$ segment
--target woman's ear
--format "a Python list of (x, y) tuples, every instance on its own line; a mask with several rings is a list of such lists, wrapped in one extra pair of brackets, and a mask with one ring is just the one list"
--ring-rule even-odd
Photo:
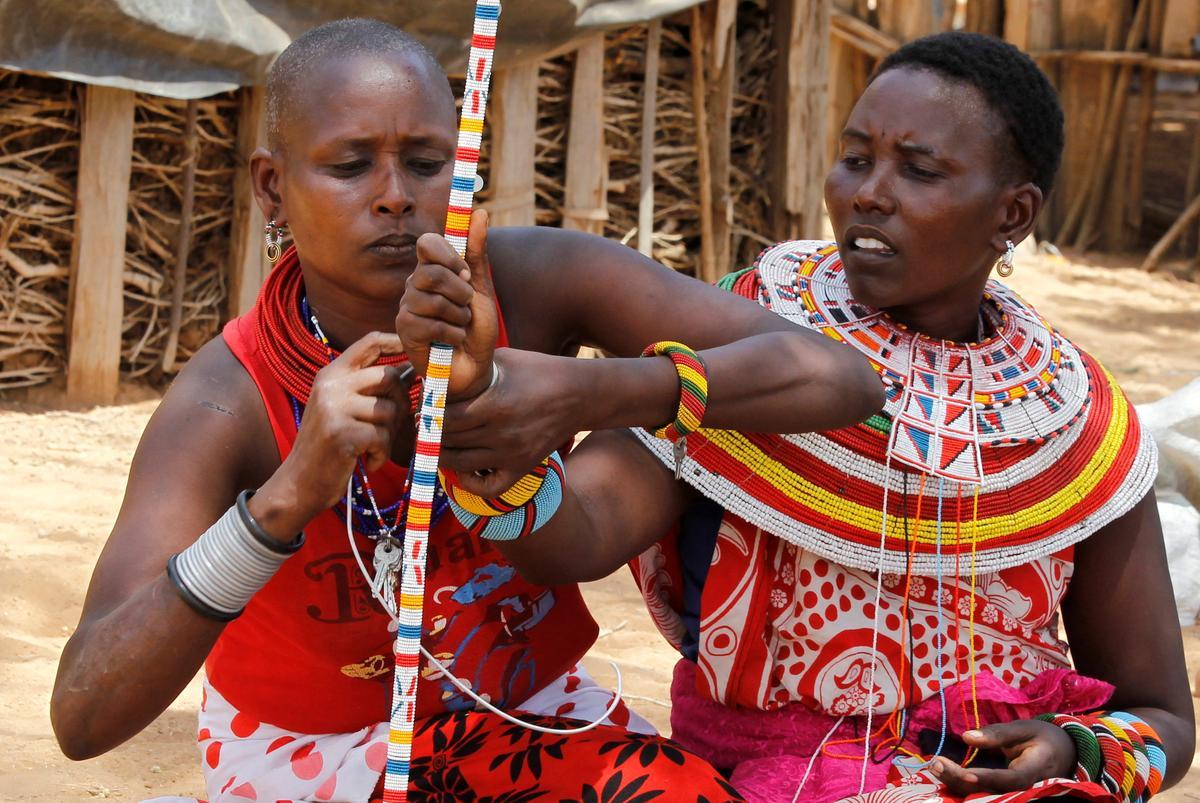
[(276, 155), (260, 146), (251, 155), (249, 165), (252, 190), (261, 212), (268, 221), (273, 220), (279, 227), (287, 224), (287, 216), (283, 198), (279, 190), (280, 178), (280, 168)]
[(1032, 233), (1044, 202), (1043, 191), (1031, 181), (1013, 186), (1006, 190), (1000, 199), (1001, 207), (1000, 222), (992, 243), (997, 253), (1002, 254), (1006, 251), (1006, 240), (1018, 244)]

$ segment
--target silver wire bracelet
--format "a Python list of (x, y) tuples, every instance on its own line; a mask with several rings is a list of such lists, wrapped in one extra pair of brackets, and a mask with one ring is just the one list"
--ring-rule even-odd
[(303, 532), (290, 544), (281, 544), (265, 532), (249, 512), (247, 502), (253, 491), (241, 491), (235, 504), (191, 545), (168, 560), (167, 575), (185, 602), (202, 615), (220, 621), (229, 621), (239, 616), (253, 595), (267, 583), (283, 563), (303, 545)]

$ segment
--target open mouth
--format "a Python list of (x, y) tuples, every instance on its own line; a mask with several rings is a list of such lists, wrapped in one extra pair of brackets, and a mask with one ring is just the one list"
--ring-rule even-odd
[(852, 239), (850, 244), (853, 250), (867, 254), (882, 256), (891, 256), (896, 254), (896, 250), (884, 241), (874, 237), (860, 236)]
[(854, 224), (845, 228), (838, 242), (844, 246), (844, 250), (861, 258), (889, 258), (897, 255), (898, 248), (885, 232), (876, 226), (860, 224)]

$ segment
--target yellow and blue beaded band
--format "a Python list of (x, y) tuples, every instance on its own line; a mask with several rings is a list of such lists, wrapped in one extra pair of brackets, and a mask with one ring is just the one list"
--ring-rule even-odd
[(460, 523), (469, 532), (487, 540), (514, 540), (530, 534), (545, 525), (557, 511), (562, 501), (565, 478), (563, 463), (557, 452), (553, 452), (537, 467), (497, 498), (485, 498), (465, 490), (457, 485), (452, 474), (443, 470), (443, 483), (451, 509)]

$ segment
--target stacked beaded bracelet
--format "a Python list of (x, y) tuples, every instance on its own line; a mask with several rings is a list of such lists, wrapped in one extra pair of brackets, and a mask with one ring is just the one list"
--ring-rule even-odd
[(167, 574), (180, 595), (193, 609), (207, 617), (221, 621), (229, 621), (239, 616), (254, 594), (266, 584), (285, 561), (302, 547), (304, 540), (303, 532), (290, 544), (281, 544), (266, 533), (249, 512), (247, 502), (253, 491), (241, 491), (234, 505), (190, 546), (168, 559)]
[(671, 341), (662, 341), (651, 344), (642, 353), (643, 357), (661, 355), (669, 356), (674, 365), (680, 380), (681, 391), (675, 420), (651, 432), (655, 437), (675, 441), (686, 436), (700, 428), (706, 410), (708, 391), (708, 383), (705, 365), (696, 352), (684, 344)]
[(1064, 728), (1075, 742), (1078, 762), (1075, 777), (1077, 781), (1098, 783), (1121, 800), (1133, 803), (1149, 800), (1161, 787), (1166, 771), (1166, 757), (1157, 734), (1151, 726), (1136, 716), (1123, 712), (1108, 712), (1090, 715), (1075, 716), (1056, 714), (1041, 715), (1037, 718)]
[(649, 430), (654, 437), (665, 439), (674, 443), (675, 471), (676, 480), (681, 476), (682, 461), (687, 449), (687, 436), (701, 427), (707, 405), (708, 393), (708, 383), (706, 367), (697, 353), (686, 345), (672, 341), (662, 341), (651, 344), (644, 350), (642, 356), (666, 355), (671, 359), (680, 380), (680, 396), (675, 419), (669, 423), (654, 430)]
[(514, 540), (530, 534), (545, 525), (557, 511), (562, 501), (565, 476), (563, 465), (558, 453), (554, 451), (537, 467), (497, 498), (484, 498), (465, 490), (458, 485), (456, 476), (446, 468), (441, 471), (441, 478), (451, 509), (459, 521), (468, 532), (489, 540)]

